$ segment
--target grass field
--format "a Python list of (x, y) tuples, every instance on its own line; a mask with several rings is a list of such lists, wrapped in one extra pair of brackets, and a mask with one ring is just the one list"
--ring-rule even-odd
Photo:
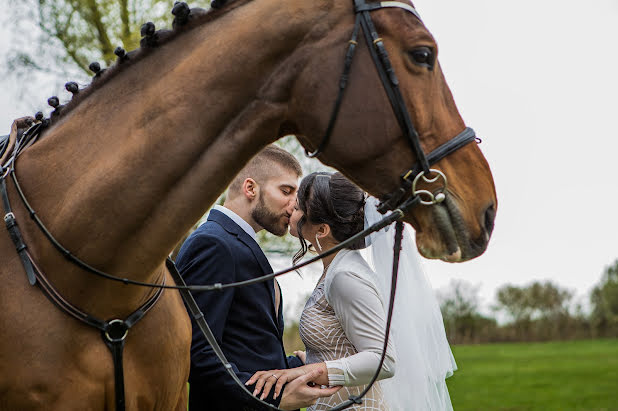
[(452, 347), (459, 369), (454, 376), (447, 380), (453, 406), (456, 411), (479, 410), (618, 410), (618, 340), (590, 340), (562, 342), (538, 343), (489, 344)]

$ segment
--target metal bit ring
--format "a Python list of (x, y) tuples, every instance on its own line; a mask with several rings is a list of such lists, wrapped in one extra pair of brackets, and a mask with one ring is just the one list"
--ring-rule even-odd
[[(424, 175), (424, 172), (420, 172), (413, 181), (412, 188), (412, 194), (420, 197), (420, 204), (427, 205), (431, 205), (441, 203), (446, 197), (445, 193), (447, 188), (447, 179), (444, 173), (439, 170), (435, 169), (429, 169), (430, 173), (436, 173), (435, 177), (431, 178)], [(442, 187), (439, 192), (435, 194), (427, 190), (420, 189), (417, 191), (416, 186), (420, 178), (422, 178), (424, 182), (430, 184), (434, 183), (440, 179), (440, 177), (445, 181)]]

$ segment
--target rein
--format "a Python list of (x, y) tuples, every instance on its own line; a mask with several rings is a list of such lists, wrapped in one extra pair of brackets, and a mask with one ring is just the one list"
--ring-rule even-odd
[[(354, 0), (355, 24), (344, 62), (344, 67), (339, 84), (339, 92), (324, 137), (315, 151), (306, 153), (310, 157), (315, 157), (325, 150), (334, 128), (347, 84), (351, 66), (357, 45), (358, 31), (362, 28), (372, 57), (396, 118), (404, 135), (410, 144), (417, 161), (415, 165), (401, 175), (402, 181), (400, 187), (388, 195), (378, 208), (381, 213), (393, 211), (378, 222), (331, 249), (302, 263), (277, 272), (244, 281), (223, 284), (217, 283), (210, 285), (186, 285), (171, 258), (166, 259), (166, 266), (177, 285), (157, 284), (137, 281), (119, 277), (101, 271), (77, 258), (56, 239), (45, 226), (27, 200), (15, 174), (15, 162), (20, 153), (27, 147), (35, 142), (45, 124), (38, 123), (29, 128), (16, 143), (12, 155), (4, 165), (0, 165), (0, 192), (5, 212), (4, 220), (31, 285), (38, 284), (45, 295), (64, 312), (101, 331), (104, 342), (110, 349), (114, 362), (116, 411), (125, 410), (124, 384), (122, 365), (122, 351), (129, 328), (142, 318), (158, 300), (164, 289), (177, 289), (194, 319), (228, 373), (243, 390), (256, 401), (270, 409), (280, 409), (252, 395), (236, 375), (206, 322), (190, 291), (210, 291), (243, 286), (266, 281), (305, 266), (337, 252), (359, 239), (396, 222), (392, 282), (384, 344), (379, 366), (370, 382), (361, 393), (336, 406), (331, 410), (341, 410), (356, 404), (362, 404), (362, 399), (376, 382), (385, 358), (394, 306), (399, 259), (403, 230), (402, 218), (413, 207), (419, 204), (430, 205), (442, 202), (445, 197), (447, 182), (446, 176), (439, 170), (431, 169), (431, 165), (475, 140), (474, 130), (468, 128), (427, 155), (422, 150), (418, 134), (414, 127), (399, 88), (399, 82), (395, 74), (382, 40), (378, 36), (369, 12), (383, 8), (397, 7), (409, 11), (420, 20), (418, 14), (410, 4), (393, 1), (368, 3), (363, 0)], [(90, 273), (112, 281), (157, 289), (147, 302), (124, 320), (115, 319), (105, 322), (79, 310), (67, 301), (57, 292), (38, 268), (28, 252), (9, 202), (6, 181), (9, 174), (30, 217), (55, 248), (70, 262)], [(443, 186), (438, 194), (425, 190), (417, 190), (416, 185), (421, 178), (429, 184), (443, 179)]]

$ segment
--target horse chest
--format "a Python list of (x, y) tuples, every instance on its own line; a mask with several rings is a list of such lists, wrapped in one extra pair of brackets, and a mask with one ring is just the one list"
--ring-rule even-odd
[[(2, 369), (0, 376), (0, 410), (114, 410), (114, 372), (110, 352), (104, 344), (98, 330), (86, 326), (57, 309), (38, 288), (29, 285), (18, 261), (10, 260), (8, 265), (0, 268), (0, 280), (7, 286), (0, 288), (0, 298), (3, 308), (0, 312), (0, 324), (5, 324), (0, 341), (0, 362)], [(127, 337), (124, 355), (125, 383), (127, 409), (170, 410), (186, 403), (185, 383), (188, 377), (191, 325), (176, 313), (185, 309), (175, 292), (165, 292), (156, 308), (135, 327)], [(161, 330), (160, 324), (167, 324)]]

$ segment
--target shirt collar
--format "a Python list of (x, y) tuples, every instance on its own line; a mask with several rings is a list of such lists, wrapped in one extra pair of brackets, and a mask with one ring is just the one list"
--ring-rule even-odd
[(237, 224), (239, 226), (250, 236), (257, 242), (256, 233), (255, 231), (246, 221), (231, 210), (223, 206), (216, 205), (212, 208), (224, 214)]

